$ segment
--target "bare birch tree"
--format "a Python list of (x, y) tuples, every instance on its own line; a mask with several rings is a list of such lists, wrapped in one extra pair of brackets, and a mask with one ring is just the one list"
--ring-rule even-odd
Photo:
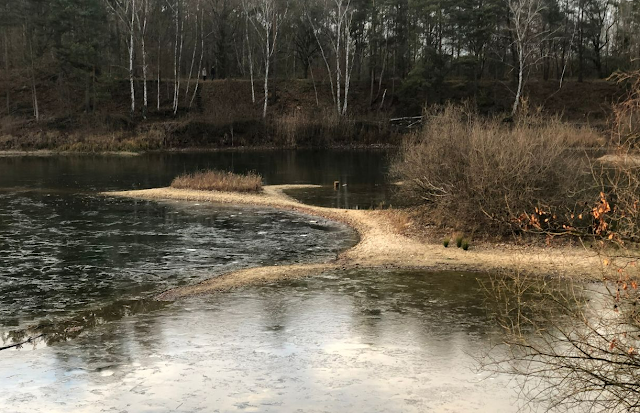
[[(188, 99), (191, 81), (193, 74), (193, 69), (195, 64), (197, 52), (198, 44), (197, 40), (199, 20), (199, 12), (200, 4), (199, 0), (197, 2), (197, 7), (195, 25), (195, 31), (196, 35), (194, 41), (191, 61), (189, 70), (189, 74), (187, 80), (187, 84), (185, 92), (185, 99)], [(199, 68), (195, 76), (199, 76), (200, 70)], [(188, 20), (189, 15), (187, 15)]]
[(136, 0), (117, 0), (115, 1), (105, 0), (107, 7), (114, 13), (124, 26), (128, 33), (127, 43), (128, 53), (128, 68), (129, 76), (131, 101), (130, 112), (131, 117), (134, 117), (135, 113), (135, 88), (134, 77), (135, 37), (136, 17), (137, 13), (136, 6)]
[(148, 108), (148, 93), (147, 82), (148, 68), (147, 61), (146, 38), (148, 23), (148, 4), (149, 0), (141, 0), (142, 4), (140, 9), (140, 13), (136, 13), (136, 17), (140, 38), (142, 60), (143, 80), (143, 118), (146, 120)]
[(182, 60), (182, 54), (184, 42), (184, 21), (182, 0), (175, 0), (174, 4), (168, 4), (174, 13), (175, 34), (174, 45), (174, 84), (173, 103), (172, 107), (174, 116), (176, 115), (178, 110), (179, 104), (180, 77), (180, 71)]
[[(328, 19), (323, 28), (326, 35), (333, 50), (335, 61), (333, 73), (331, 69), (327, 55), (322, 45), (321, 39), (318, 35), (318, 29), (314, 26), (314, 32), (326, 67), (330, 77), (334, 102), (338, 114), (342, 116), (346, 115), (348, 107), (348, 99), (350, 88), (350, 84), (355, 54), (355, 49), (353, 39), (351, 35), (351, 26), (355, 9), (352, 5), (350, 0), (329, 0), (325, 7), (328, 12)], [(313, 21), (309, 20), (313, 27)]]
[(249, 13), (249, 7), (247, 4), (247, 0), (242, 0), (243, 11), (245, 19), (245, 39), (247, 47), (248, 59), (250, 78), (252, 98), (252, 103), (256, 102), (254, 82), (254, 66), (252, 51), (252, 45), (250, 41), (249, 32), (249, 22), (250, 18)]
[(135, 96), (134, 73), (134, 40), (135, 30), (134, 26), (136, 13), (135, 7), (136, 5), (135, 0), (131, 0), (130, 6), (131, 10), (130, 9), (131, 18), (129, 26), (129, 31), (130, 33), (128, 49), (129, 49), (129, 76), (130, 82), (131, 104), (131, 117), (133, 118), (135, 114)]
[(266, 118), (267, 108), (268, 108), (269, 78), (271, 60), (275, 52), (280, 26), (286, 17), (287, 11), (286, 7), (281, 7), (276, 0), (257, 0), (254, 17), (252, 22), (261, 38), (263, 45), (264, 71), (264, 91), (263, 118)]
[(158, 39), (157, 62), (157, 87), (156, 106), (156, 110), (159, 111), (160, 109), (161, 100), (160, 96), (161, 78), (161, 55), (162, 57), (161, 48), (161, 44), (160, 39)]
[[(200, 3), (198, 0), (198, 6), (197, 8), (200, 13), (200, 22), (201, 20), (200, 29), (200, 36), (201, 50), (198, 67), (198, 74), (202, 70), (203, 64), (202, 66), (204, 55), (204, 37), (205, 39), (204, 30), (204, 11), (200, 9)], [(192, 97), (189, 104), (189, 108), (191, 108), (196, 97), (199, 86), (199, 81), (196, 81), (196, 83)], [(196, 32), (197, 35), (197, 29)], [(197, 44), (197, 38), (196, 41)]]
[(27, 29), (25, 25), (24, 31), (25, 35), (28, 39), (30, 60), (30, 70), (32, 87), (32, 91), (33, 113), (36, 120), (37, 121), (41, 120), (40, 119), (39, 107), (38, 100), (36, 83), (35, 72), (34, 57), (33, 48), (33, 40), (30, 33), (27, 33)]
[(540, 45), (545, 32), (540, 30), (540, 22), (541, 14), (545, 7), (542, 0), (508, 0), (507, 4), (511, 18), (515, 49), (517, 54), (518, 76), (515, 98), (511, 112), (512, 116), (516, 114), (521, 100), (527, 72), (533, 61), (534, 54), (541, 49)]

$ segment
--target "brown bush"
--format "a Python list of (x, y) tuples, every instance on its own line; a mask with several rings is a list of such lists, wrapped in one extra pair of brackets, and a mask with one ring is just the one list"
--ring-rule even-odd
[(597, 252), (601, 263), (592, 266), (590, 273), (602, 282), (576, 283), (566, 279), (541, 280), (537, 275), (522, 271), (506, 272), (492, 277), (487, 287), (497, 320), (505, 331), (504, 346), (492, 350), (483, 361), (485, 369), (515, 375), (522, 386), (522, 395), (550, 410), (604, 412), (622, 412), (637, 411), (640, 404), (640, 313), (638, 307), (640, 296), (640, 166), (637, 147), (640, 128), (640, 72), (620, 76), (633, 81), (633, 90), (627, 100), (615, 106), (612, 133), (615, 151), (591, 164), (591, 184), (596, 191), (583, 207), (583, 214), (570, 214), (568, 222), (572, 234), (580, 237), (591, 253)]
[(336, 141), (344, 143), (353, 139), (356, 134), (351, 120), (342, 118), (331, 108), (326, 108), (315, 113), (304, 112), (300, 110), (296, 110), (274, 117), (272, 121), (272, 129), (271, 133), (275, 143), (281, 146), (291, 147), (300, 146), (320, 146), (329, 144)]
[(313, 112), (296, 110), (275, 116), (270, 120), (269, 125), (271, 139), (277, 146), (292, 147), (323, 147), (335, 145), (390, 144), (396, 144), (399, 140), (399, 132), (391, 129), (389, 123), (378, 115), (373, 114), (369, 116), (355, 118), (350, 116), (339, 116), (333, 107), (327, 107)]
[(611, 77), (620, 84), (629, 85), (629, 92), (625, 99), (614, 107), (614, 124), (612, 136), (614, 143), (623, 146), (640, 147), (640, 70), (631, 72), (617, 73)]
[(262, 189), (262, 178), (259, 174), (251, 173), (244, 175), (236, 174), (224, 171), (209, 170), (207, 171), (202, 171), (191, 174), (184, 174), (175, 178), (171, 183), (171, 187), (179, 189), (210, 190), (233, 192), (260, 192)]
[(571, 126), (555, 118), (543, 118), (538, 115), (523, 115), (512, 123), (496, 118), (484, 118), (460, 106), (448, 106), (426, 114), (427, 121), (423, 129), (406, 140), (397, 159), (392, 166), (392, 172), (404, 182), (400, 189), (404, 195), (427, 204), (445, 220), (447, 225), (476, 229), (487, 226), (509, 228), (520, 214), (544, 208), (572, 210), (574, 206), (585, 201), (593, 190), (586, 182), (589, 176), (585, 156), (570, 146), (576, 142), (583, 142), (584, 134), (595, 135), (590, 129)]

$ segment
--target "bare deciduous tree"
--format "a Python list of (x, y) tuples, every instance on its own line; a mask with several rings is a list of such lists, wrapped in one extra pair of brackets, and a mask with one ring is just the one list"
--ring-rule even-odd
[(542, 0), (508, 0), (507, 4), (509, 9), (512, 26), (515, 50), (517, 54), (517, 65), (518, 77), (514, 103), (513, 102), (511, 114), (515, 115), (518, 109), (522, 95), (528, 69), (531, 64), (534, 53), (540, 50), (540, 46), (544, 33), (540, 27), (540, 21), (541, 13), (544, 9), (544, 5)]
[[(195, 34), (192, 55), (186, 89), (185, 92), (185, 99), (189, 99), (189, 93), (191, 81), (193, 75), (193, 71), (196, 59), (198, 44), (197, 40), (199, 31), (200, 19), (200, 1), (198, 0), (196, 4), (195, 23)], [(199, 76), (201, 71), (200, 65), (196, 70), (196, 80)]]
[[(204, 10), (200, 10), (200, 3), (198, 0), (198, 7), (197, 9), (200, 13), (200, 19), (201, 23), (200, 28), (200, 42), (201, 50), (198, 67), (198, 71), (203, 70), (203, 69), (204, 47), (205, 46), (204, 41), (205, 37), (204, 32)], [(196, 97), (199, 87), (199, 82), (196, 83), (193, 94), (189, 104), (190, 109)], [(196, 31), (196, 38), (197, 36), (197, 29)], [(206, 74), (206, 69), (204, 69), (204, 70)], [(196, 41), (197, 44), (197, 38)]]
[(148, 5), (149, 0), (141, 0), (142, 4), (139, 13), (136, 13), (136, 19), (138, 28), (140, 35), (140, 39), (142, 60), (143, 82), (143, 118), (146, 119), (148, 107), (148, 89), (147, 85), (148, 69), (147, 61), (146, 38), (148, 26), (148, 16), (149, 12)]
[[(497, 347), (484, 361), (487, 368), (520, 377), (525, 395), (536, 401), (541, 401), (554, 410), (618, 412), (638, 411), (640, 407), (640, 271), (640, 166), (635, 160), (638, 154), (635, 144), (637, 125), (633, 120), (640, 112), (640, 72), (618, 76), (618, 80), (631, 82), (633, 91), (627, 100), (616, 106), (614, 137), (618, 146), (617, 155), (590, 167), (594, 186), (600, 193), (582, 213), (569, 215), (572, 221), (561, 226), (590, 244), (601, 264), (593, 267), (592, 282), (575, 282), (565, 279), (546, 280), (517, 271), (505, 273), (492, 278), (487, 290), (492, 293), (490, 302), (494, 303), (497, 317), (506, 333), (505, 345)], [(535, 226), (550, 235), (559, 232), (555, 229), (544, 229), (541, 218)], [(544, 221), (556, 219), (552, 214)]]
[(268, 105), (269, 83), (269, 78), (271, 61), (275, 53), (280, 26), (286, 17), (287, 13), (287, 6), (281, 4), (276, 0), (258, 0), (255, 4), (255, 11), (252, 23), (260, 37), (263, 45), (264, 77), (264, 89), (263, 118), (266, 118)]
[(183, 0), (175, 0), (174, 4), (168, 3), (174, 14), (175, 35), (174, 44), (174, 81), (173, 104), (172, 106), (174, 115), (177, 114), (179, 104), (180, 76), (180, 70), (182, 62), (182, 54), (184, 43), (184, 27), (183, 4)]
[(131, 99), (130, 112), (132, 118), (135, 114), (135, 92), (134, 73), (135, 41), (136, 19), (138, 12), (136, 2), (136, 0), (105, 0), (107, 7), (114, 13), (125, 28), (128, 34), (127, 38), (128, 60), (128, 69), (130, 88), (130, 95)]
[[(346, 115), (348, 107), (348, 101), (354, 58), (355, 49), (351, 33), (351, 26), (355, 10), (351, 3), (351, 0), (330, 0), (324, 5), (329, 17), (321, 29), (316, 27), (310, 17), (308, 21), (312, 24), (318, 45), (326, 67), (330, 77), (334, 104), (339, 115)], [(318, 33), (321, 30), (330, 43), (335, 59), (334, 70), (332, 71), (329, 62)]]
[(254, 82), (254, 66), (252, 50), (252, 46), (249, 35), (249, 28), (250, 14), (249, 7), (246, 0), (242, 0), (243, 11), (245, 19), (245, 38), (248, 56), (248, 60), (250, 77), (251, 88), (252, 98), (252, 103), (256, 102)]

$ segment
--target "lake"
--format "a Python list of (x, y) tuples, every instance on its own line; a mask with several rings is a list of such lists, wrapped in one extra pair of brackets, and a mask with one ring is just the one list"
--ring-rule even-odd
[(483, 308), (484, 293), (478, 281), (486, 275), (452, 272), (369, 270), (330, 271), (307, 278), (252, 287), (171, 303), (154, 302), (154, 294), (175, 286), (189, 284), (229, 271), (254, 266), (326, 261), (357, 242), (356, 233), (344, 225), (311, 216), (275, 210), (182, 202), (152, 202), (109, 198), (97, 195), (97, 191), (165, 187), (177, 174), (209, 168), (261, 173), (267, 184), (311, 183), (324, 187), (291, 193), (303, 202), (342, 208), (371, 208), (397, 203), (387, 171), (391, 153), (383, 151), (249, 151), (142, 155), (135, 157), (66, 156), (0, 158), (0, 332), (4, 346), (41, 331), (48, 335), (23, 346), (0, 352), (0, 405), (10, 412), (103, 411), (328, 411), (451, 411), (510, 412), (518, 409), (516, 388), (505, 376), (492, 377), (476, 371), (475, 357), (500, 341), (500, 331)]

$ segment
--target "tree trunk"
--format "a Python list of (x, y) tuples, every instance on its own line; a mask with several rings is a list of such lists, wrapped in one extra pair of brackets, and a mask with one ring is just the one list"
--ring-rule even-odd
[[(192, 79), (193, 69), (195, 62), (196, 55), (198, 42), (197, 43), (197, 38), (199, 19), (198, 13), (199, 11), (200, 3), (198, 0), (197, 4), (196, 21), (195, 27), (196, 37), (196, 41), (194, 41), (194, 45), (192, 55), (187, 85), (185, 93), (185, 99), (189, 99), (189, 94), (191, 79)], [(199, 67), (196, 73), (196, 78), (199, 79), (201, 68)]]
[(130, 88), (131, 102), (130, 115), (132, 119), (135, 115), (135, 97), (134, 74), (134, 39), (135, 17), (135, 0), (131, 0), (131, 15), (130, 28), (129, 51), (129, 70)]
[[(9, 42), (7, 32), (9, 30), (5, 30), (4, 33), (4, 51), (5, 59), (4, 57), (5, 63), (5, 70), (8, 76), (9, 72), (9, 59), (8, 44)], [(11, 114), (10, 96), (10, 92), (9, 87), (7, 87), (6, 92), (6, 99), (7, 115), (10, 116)]]
[(147, 74), (148, 74), (147, 61), (147, 56), (145, 39), (146, 35), (148, 14), (148, 0), (143, 0), (143, 20), (141, 38), (141, 43), (143, 66), (142, 65), (143, 71), (143, 118), (147, 119), (148, 101)]
[(350, 51), (351, 41), (349, 29), (348, 24), (345, 31), (346, 32), (345, 45), (345, 67), (344, 90), (344, 99), (342, 111), (342, 116), (346, 115), (348, 106), (348, 98), (350, 85), (351, 71), (351, 67), (354, 61), (350, 59)]
[(518, 72), (518, 82), (515, 99), (513, 105), (511, 115), (515, 116), (517, 112), (522, 94), (523, 85), (524, 79), (524, 64), (525, 66), (524, 57), (524, 52), (522, 47), (519, 47), (518, 56), (519, 65)]
[(578, 22), (579, 28), (578, 51), (578, 82), (583, 82), (584, 70), (583, 71), (584, 55), (584, 29), (583, 24), (584, 14), (583, 3), (580, 6), (579, 18)]
[(160, 69), (161, 63), (161, 43), (159, 38), (158, 40), (158, 44), (157, 65), (157, 103), (156, 107), (158, 112), (160, 109), (160, 97), (161, 77), (161, 73)]
[[(30, 60), (31, 78), (32, 86), (32, 91), (33, 113), (37, 123), (40, 119), (38, 100), (36, 84), (35, 72), (34, 61), (33, 48), (32, 39), (29, 34), (28, 40), (29, 44)], [(27, 35), (25, 26), (25, 35)]]
[[(310, 73), (314, 89), (316, 105), (316, 107), (319, 107), (319, 104), (318, 93), (314, 76), (313, 71), (310, 72)], [(310, 66), (310, 63), (309, 64)]]
[(341, 68), (340, 63), (341, 55), (341, 41), (340, 43), (342, 28), (342, 18), (341, 1), (338, 4), (338, 14), (336, 46), (336, 96), (337, 112), (339, 116), (341, 113)]
[(267, 30), (266, 37), (266, 44), (265, 67), (264, 90), (263, 118), (266, 118), (268, 103), (268, 81), (269, 77), (270, 55), (270, 45), (269, 34)]
[[(204, 13), (202, 10), (201, 13), (201, 53), (200, 55), (198, 69), (202, 68), (202, 65), (204, 53)], [(197, 93), (199, 86), (199, 80), (197, 80), (196, 83), (192, 98), (189, 104), (189, 108), (191, 108), (197, 94)]]
[(172, 107), (174, 116), (177, 112), (178, 103), (177, 105), (178, 92), (179, 82), (178, 84), (179, 68), (178, 58), (179, 48), (180, 35), (179, 14), (179, 0), (177, 0), (175, 4), (175, 16), (174, 20), (175, 26), (174, 53), (174, 81), (173, 102)]
[(247, 44), (250, 76), (251, 87), (252, 99), (252, 103), (255, 103), (256, 101), (254, 82), (254, 72), (253, 63), (252, 50), (249, 38), (249, 19), (248, 12), (245, 5), (245, 35)]

